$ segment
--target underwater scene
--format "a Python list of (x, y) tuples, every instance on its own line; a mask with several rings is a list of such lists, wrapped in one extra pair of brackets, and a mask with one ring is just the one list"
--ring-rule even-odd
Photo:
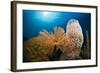
[(49, 61), (53, 61), (74, 60), (78, 60), (91, 59), (91, 14), (89, 13), (71, 12), (53, 11), (34, 10), (23, 10), (23, 45), (23, 62), (36, 62)]

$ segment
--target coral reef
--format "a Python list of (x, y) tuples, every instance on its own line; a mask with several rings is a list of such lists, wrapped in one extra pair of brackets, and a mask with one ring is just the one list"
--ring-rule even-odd
[(24, 42), (24, 51), (25, 53), (23, 54), (25, 58), (24, 57), (24, 62), (39, 61), (43, 61), (58, 60), (63, 60), (78, 59), (80, 56), (81, 49), (83, 42), (83, 38), (84, 40), (83, 36), (82, 29), (78, 21), (79, 20), (72, 19), (70, 20), (69, 21), (66, 27), (66, 33), (65, 30), (63, 28), (59, 27), (55, 27), (53, 32), (49, 32), (46, 30), (40, 31), (39, 35), (36, 37), (34, 37)]

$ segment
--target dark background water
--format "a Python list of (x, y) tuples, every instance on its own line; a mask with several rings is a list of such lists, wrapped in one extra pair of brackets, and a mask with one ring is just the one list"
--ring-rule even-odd
[[(26, 40), (36, 36), (38, 36), (39, 32), (44, 29), (48, 30), (46, 31), (52, 32), (54, 28), (54, 27), (59, 26), (63, 28), (64, 28), (65, 32), (66, 31), (66, 27), (68, 22), (70, 19), (74, 19), (78, 20), (82, 28), (84, 36), (84, 39), (86, 36), (86, 31), (88, 31), (90, 35), (91, 29), (91, 15), (90, 13), (86, 13), (72, 12), (63, 12), (57, 11), (59, 12), (53, 11), (44, 11), (30, 10), (23, 10), (23, 40)], [(83, 40), (86, 41), (85, 39)]]

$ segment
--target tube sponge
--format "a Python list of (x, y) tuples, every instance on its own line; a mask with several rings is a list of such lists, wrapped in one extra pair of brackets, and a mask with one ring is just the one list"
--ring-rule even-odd
[(64, 56), (65, 59), (75, 59), (79, 57), (80, 52), (83, 42), (83, 38), (84, 40), (83, 36), (82, 29), (78, 20), (74, 19), (70, 19), (68, 22), (68, 23), (66, 27), (66, 34), (65, 43), (64, 47), (66, 47), (62, 49)]

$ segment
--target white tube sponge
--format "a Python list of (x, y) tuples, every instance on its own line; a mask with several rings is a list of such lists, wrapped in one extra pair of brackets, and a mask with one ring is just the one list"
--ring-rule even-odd
[(66, 35), (65, 44), (65, 48), (63, 48), (63, 52), (65, 60), (66, 59), (74, 59), (78, 58), (80, 53), (83, 42), (83, 36), (82, 29), (80, 25), (78, 20), (74, 19), (70, 19), (68, 22), (68, 23), (66, 27)]

